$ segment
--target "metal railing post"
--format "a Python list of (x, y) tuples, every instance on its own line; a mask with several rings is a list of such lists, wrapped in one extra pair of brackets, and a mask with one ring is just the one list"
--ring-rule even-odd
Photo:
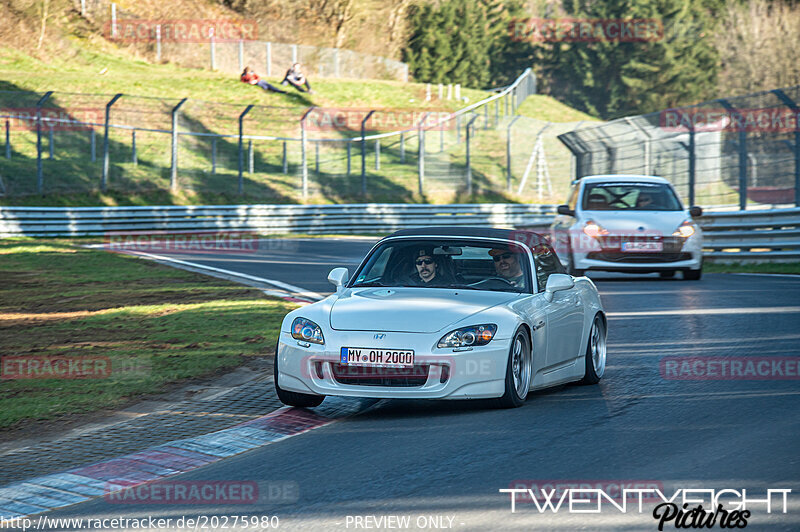
[(53, 93), (53, 91), (47, 91), (38, 102), (36, 106), (36, 117), (37, 139), (37, 192), (42, 195), (43, 192), (43, 171), (41, 155), (41, 107), (50, 97)]
[(459, 116), (456, 116), (456, 144), (460, 144), (461, 139), (460, 135), (461, 129), (461, 115), (457, 115)]
[(347, 163), (347, 167), (346, 176), (349, 177), (351, 173), (351, 155), (352, 141), (348, 140), (346, 143)]
[[(106, 192), (109, 179), (109, 170), (110, 162), (109, 147), (110, 111), (112, 106), (118, 99), (122, 97), (122, 94), (117, 94), (105, 105), (104, 126), (103, 153), (103, 162), (101, 178), (101, 190)], [(173, 116), (173, 125), (174, 123), (174, 114)]]
[(361, 134), (361, 167), (362, 195), (366, 195), (367, 191), (366, 170), (366, 148), (365, 129), (366, 123), (375, 112), (375, 110), (371, 110), (361, 122), (361, 126), (360, 130)]
[(401, 131), (400, 138), (400, 160), (401, 164), (406, 162), (405, 146), (405, 133)]
[(161, 25), (156, 25), (156, 54), (157, 62), (160, 63), (162, 58), (161, 37)]
[(720, 104), (738, 120), (739, 126), (739, 132), (737, 146), (739, 158), (739, 206), (740, 210), (746, 210), (747, 196), (747, 166), (748, 162), (747, 151), (747, 133), (741, 113), (729, 102), (723, 99), (719, 99)]
[(213, 27), (209, 29), (209, 33), (210, 55), (210, 66), (212, 71), (216, 70), (215, 49), (215, 42), (214, 31)]
[(284, 140), (282, 144), (282, 168), (283, 174), (287, 174), (288, 172), (287, 146), (287, 141)]
[(472, 196), (472, 182), (471, 159), (471, 141), (472, 135), (471, 133), (473, 124), (478, 117), (476, 114), (467, 124), (466, 129), (466, 175), (467, 191), (468, 195)]
[(244, 160), (243, 135), (243, 122), (245, 117), (255, 105), (249, 104), (239, 116), (238, 121), (239, 126), (238, 143), (238, 194), (243, 194), (243, 182)]
[(90, 131), (90, 150), (91, 162), (96, 162), (96, 132), (93, 125)]
[(136, 141), (136, 131), (134, 128), (131, 133), (132, 147), (132, 164), (135, 166), (139, 165), (138, 164), (137, 152)]
[(54, 158), (54, 127), (52, 123), (48, 124), (49, 129), (48, 134), (48, 159), (51, 160)]
[(695, 194), (696, 172), (696, 144), (695, 131), (693, 125), (689, 129), (689, 162), (688, 193), (689, 207), (695, 205)]
[(170, 188), (173, 192), (177, 190), (178, 151), (178, 133), (177, 129), (178, 125), (178, 112), (188, 99), (189, 98), (183, 98), (171, 111), (172, 118), (171, 145), (171, 161), (170, 184)]
[(787, 95), (781, 89), (777, 89), (772, 91), (794, 114), (794, 122), (795, 126), (794, 135), (794, 179), (795, 201), (795, 206), (800, 207), (800, 122), (800, 107)]
[(378, 138), (375, 142), (375, 170), (378, 171), (380, 170), (380, 141)]
[(429, 113), (426, 113), (419, 122), (418, 127), (418, 190), (421, 197), (423, 195), (424, 185), (424, 175), (425, 137), (425, 129), (423, 127)]
[(489, 128), (488, 104), (484, 104), (484, 130), (488, 130)]
[(248, 143), (248, 147), (249, 169), (249, 174), (253, 174), (254, 172), (254, 158), (253, 141), (249, 139)]
[(301, 142), (302, 176), (302, 195), (304, 199), (307, 198), (308, 192), (308, 171), (306, 151), (307, 151), (307, 134), (305, 124), (306, 117), (316, 108), (312, 106), (306, 112), (300, 120), (301, 130)]
[(211, 146), (211, 174), (214, 175), (216, 174), (216, 169), (217, 147), (217, 137), (212, 137)]
[(512, 187), (512, 165), (511, 142), (511, 130), (514, 124), (521, 116), (517, 115), (512, 119), (507, 127), (506, 160), (507, 158), (507, 191), (511, 193)]
[(10, 124), (8, 118), (5, 121), (5, 154), (7, 159), (11, 159), (11, 155), (10, 132)]
[(315, 149), (315, 172), (318, 176), (320, 172), (320, 144), (319, 140), (314, 141)]

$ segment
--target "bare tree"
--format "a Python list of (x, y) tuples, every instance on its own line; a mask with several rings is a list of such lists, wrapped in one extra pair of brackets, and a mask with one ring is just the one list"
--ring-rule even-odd
[(719, 80), (721, 93), (735, 95), (800, 84), (800, 47), (797, 42), (800, 31), (800, 5), (787, 3), (783, 0), (751, 0), (743, 4), (733, 3), (728, 5), (716, 35), (716, 41), (722, 63), (722, 69)]

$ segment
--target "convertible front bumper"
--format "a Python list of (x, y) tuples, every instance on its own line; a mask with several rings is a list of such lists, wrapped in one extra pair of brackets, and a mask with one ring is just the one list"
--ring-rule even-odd
[[(328, 338), (325, 345), (300, 343), (287, 332), (281, 332), (276, 356), (279, 372), (280, 387), (285, 390), (309, 394), (377, 398), (438, 399), (473, 399), (501, 397), (504, 391), (510, 339), (495, 338), (487, 345), (461, 351), (436, 348), (431, 335), (410, 333), (385, 333), (392, 338), (378, 346), (375, 337), (380, 332), (349, 331), (337, 331), (334, 344)], [(384, 368), (353, 366), (341, 364), (340, 351), (342, 346), (389, 349), (414, 349), (414, 368)]]

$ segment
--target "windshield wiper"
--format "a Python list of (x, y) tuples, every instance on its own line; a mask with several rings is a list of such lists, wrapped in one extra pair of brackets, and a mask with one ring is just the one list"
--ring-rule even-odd
[(367, 282), (363, 282), (355, 284), (352, 286), (353, 288), (364, 287), (383, 287), (388, 286), (378, 281), (371, 281)]

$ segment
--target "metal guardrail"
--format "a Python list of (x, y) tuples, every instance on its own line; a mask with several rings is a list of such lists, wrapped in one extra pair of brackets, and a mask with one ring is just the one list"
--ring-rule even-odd
[(481, 226), (485, 227), (548, 226), (556, 209), (551, 205), (491, 204), (420, 205), (408, 204), (350, 204), (346, 205), (258, 205), (130, 207), (89, 207), (69, 208), (47, 207), (0, 207), (0, 237), (17, 236), (57, 237), (80, 236), (103, 236), (113, 232), (120, 232), (248, 230), (266, 234), (303, 233), (308, 234), (386, 233), (401, 229), (431, 226)]
[[(117, 232), (187, 232), (227, 230), (254, 231), (264, 234), (384, 234), (400, 229), (436, 226), (522, 227), (545, 231), (553, 221), (555, 205), (503, 204), (464, 204), (442, 205), (408, 204), (348, 204), (344, 205), (248, 205), (202, 206), (104, 207), (0, 207), (0, 237), (21, 236), (48, 237), (101, 236)], [(731, 260), (763, 261), (800, 260), (800, 208), (754, 211), (708, 212), (698, 220), (704, 232), (705, 257), (710, 261)]]

